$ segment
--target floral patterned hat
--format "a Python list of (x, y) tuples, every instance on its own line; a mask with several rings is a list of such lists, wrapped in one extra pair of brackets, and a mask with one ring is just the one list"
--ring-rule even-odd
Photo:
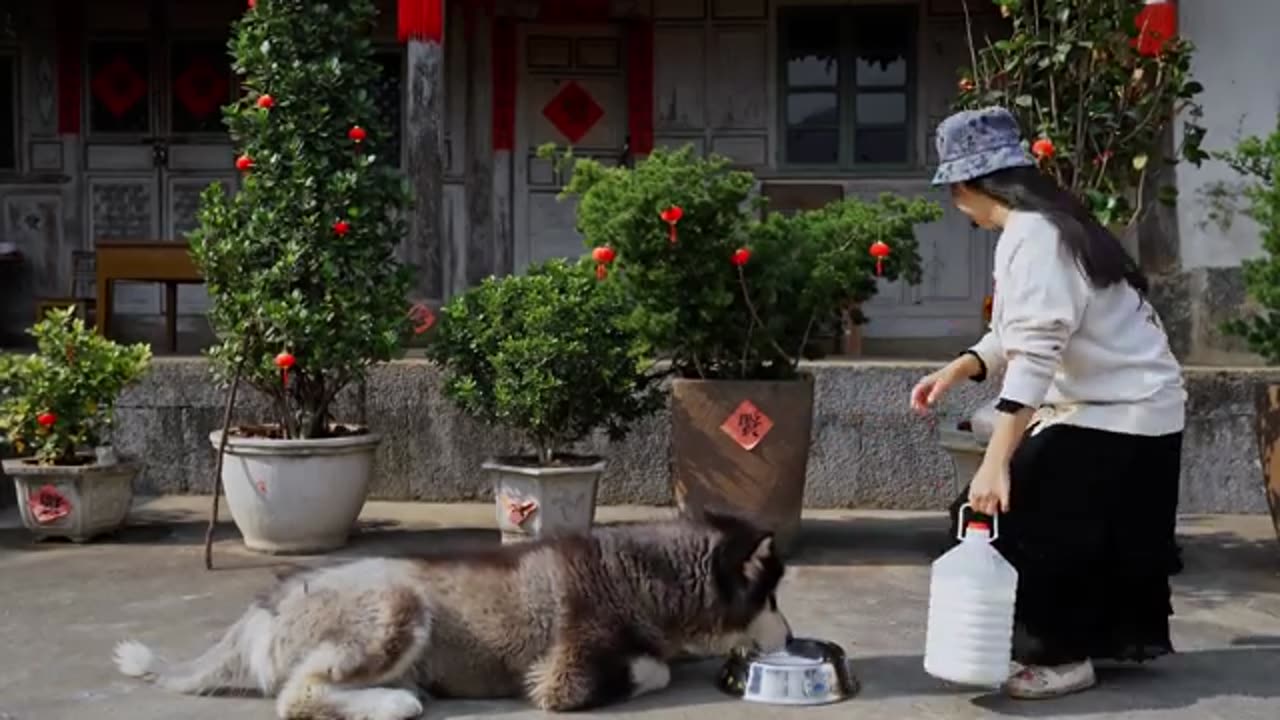
[(1024, 146), (1016, 118), (1004, 107), (993, 106), (985, 108), (958, 112), (946, 118), (936, 129), (936, 143), (940, 163), (932, 182), (937, 186), (972, 180), (999, 170), (1017, 167), (1035, 166), (1035, 161)]

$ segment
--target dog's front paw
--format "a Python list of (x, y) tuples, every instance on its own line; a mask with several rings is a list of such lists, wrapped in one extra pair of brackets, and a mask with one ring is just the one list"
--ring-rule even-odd
[(358, 720), (409, 720), (420, 717), (424, 711), (424, 707), (420, 701), (413, 693), (406, 690), (394, 689), (378, 689), (375, 695), (367, 697)]

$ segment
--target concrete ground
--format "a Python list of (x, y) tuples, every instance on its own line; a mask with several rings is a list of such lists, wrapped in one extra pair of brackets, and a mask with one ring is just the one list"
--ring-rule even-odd
[[(1107, 670), (1097, 690), (1055, 701), (1024, 704), (947, 687), (922, 672), (929, 564), (946, 525), (938, 514), (829, 511), (811, 513), (805, 527), (805, 547), (791, 566), (780, 600), (798, 633), (834, 640), (846, 647), (863, 687), (858, 697), (833, 706), (791, 709), (753, 705), (721, 695), (713, 686), (715, 662), (680, 666), (669, 691), (584, 717), (649, 718), (824, 718), (949, 719), (1017, 717), (1274, 720), (1280, 716), (1280, 549), (1267, 518), (1256, 516), (1185, 517), (1181, 523), (1187, 569), (1176, 581), (1175, 641), (1181, 653), (1146, 667)], [(270, 580), (272, 568), (290, 561), (247, 553), (230, 523), (219, 526), (214, 572), (203, 570), (202, 547), (207, 498), (142, 499), (129, 528), (116, 537), (80, 547), (57, 541), (32, 543), (9, 507), (0, 528), (0, 720), (255, 720), (275, 717), (270, 702), (254, 698), (193, 698), (168, 695), (116, 674), (109, 660), (113, 644), (134, 636), (173, 658), (183, 658), (204, 649)], [(406, 553), (420, 548), (497, 542), (489, 505), (368, 504), (360, 532), (341, 556)], [(515, 702), (431, 702), (427, 718), (535, 718), (543, 715)], [(603, 521), (670, 513), (662, 508), (603, 508)]]

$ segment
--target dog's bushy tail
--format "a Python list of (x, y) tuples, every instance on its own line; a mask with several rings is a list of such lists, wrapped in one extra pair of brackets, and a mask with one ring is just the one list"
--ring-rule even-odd
[(113, 659), (118, 670), (126, 676), (140, 678), (169, 691), (184, 694), (202, 694), (243, 685), (249, 680), (246, 629), (255, 621), (255, 614), (265, 612), (255, 607), (228, 629), (219, 641), (199, 656), (186, 662), (170, 663), (156, 655), (148, 646), (134, 640), (122, 641), (116, 645)]

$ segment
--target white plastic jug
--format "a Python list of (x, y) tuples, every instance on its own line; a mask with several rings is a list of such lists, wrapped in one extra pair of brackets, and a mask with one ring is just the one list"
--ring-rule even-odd
[(926, 672), (935, 677), (959, 684), (984, 687), (998, 687), (1008, 680), (1010, 673), (1014, 611), (1018, 573), (990, 543), (998, 536), (998, 518), (995, 525), (996, 535), (986, 523), (964, 520), (966, 511), (972, 508), (967, 504), (960, 509), (958, 538), (962, 541), (932, 564), (924, 665)]

